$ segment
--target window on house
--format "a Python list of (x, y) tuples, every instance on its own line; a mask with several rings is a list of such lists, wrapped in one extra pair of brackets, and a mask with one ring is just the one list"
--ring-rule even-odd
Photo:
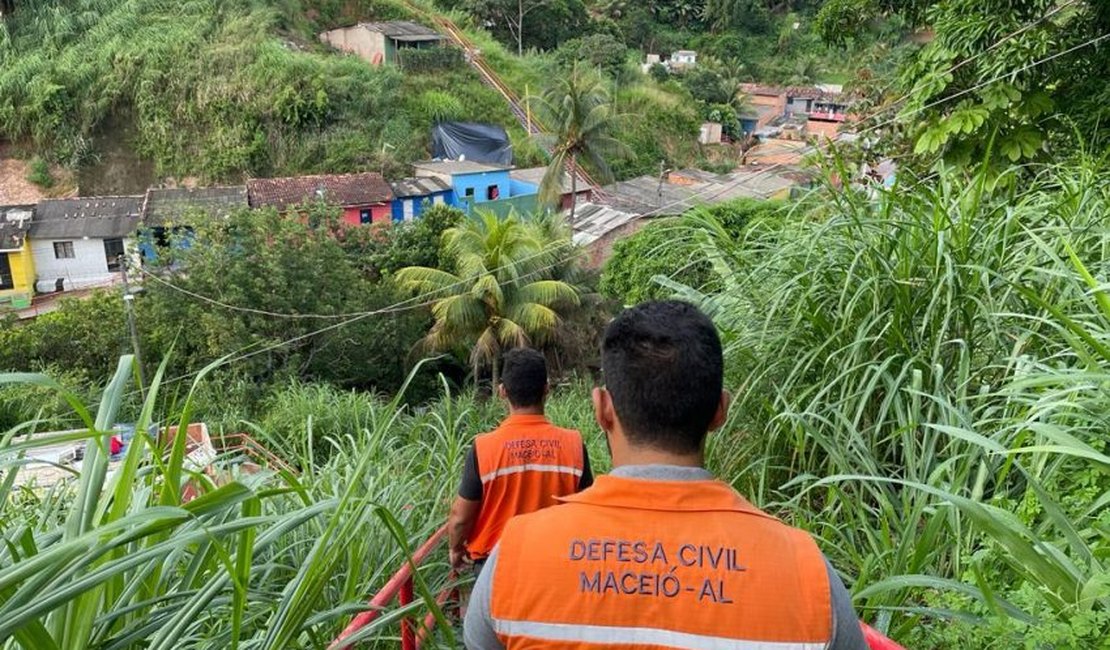
[(75, 259), (74, 243), (70, 241), (53, 243), (55, 259)]
[(499, 187), (496, 185), (490, 185), (487, 189), (486, 196), (487, 194), (487, 200), (493, 201), (499, 199)]
[(123, 239), (118, 238), (104, 240), (104, 248), (109, 272), (118, 272), (121, 270), (122, 258), (124, 251)]
[(0, 290), (7, 290), (14, 289), (14, 279), (11, 270), (9, 256), (6, 254), (0, 254)]
[(372, 211), (369, 209), (361, 209), (360, 212), (360, 224), (367, 224), (372, 223)]

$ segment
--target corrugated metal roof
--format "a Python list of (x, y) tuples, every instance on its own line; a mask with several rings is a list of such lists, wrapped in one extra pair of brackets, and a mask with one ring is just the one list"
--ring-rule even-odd
[(588, 203), (577, 205), (575, 212), (575, 219), (571, 226), (573, 232), (572, 241), (575, 245), (584, 246), (591, 244), (624, 225), (640, 217), (636, 214), (619, 210), (610, 206)]
[(252, 179), (246, 183), (250, 207), (274, 207), (280, 210), (321, 200), (329, 204), (344, 207), (365, 206), (392, 201), (393, 197), (392, 189), (380, 174), (375, 172), (338, 175), (322, 175), (264, 179)]
[(33, 217), (34, 205), (13, 205), (11, 206), (0, 206), (0, 252), (19, 251), (22, 247)]
[(667, 182), (660, 183), (658, 177), (648, 175), (620, 182), (603, 188), (613, 206), (621, 210), (656, 216), (672, 216), (681, 214), (700, 205), (713, 204), (739, 198), (768, 199), (796, 184), (794, 179), (766, 171), (754, 171), (740, 170), (725, 174), (717, 174), (701, 170), (692, 169), (673, 172)]
[(401, 41), (421, 41), (444, 40), (444, 36), (433, 29), (411, 21), (387, 21), (383, 22), (361, 23), (359, 26), (371, 31), (381, 33), (390, 38)]
[(43, 200), (36, 205), (30, 231), (30, 237), (46, 239), (69, 238), (111, 238), (126, 237), (134, 233), (139, 223), (144, 196), (117, 196)]
[(414, 169), (437, 173), (450, 175), (467, 174), (511, 170), (511, 166), (465, 160), (444, 160), (440, 161), (429, 161), (413, 163)]
[(203, 211), (214, 217), (225, 218), (237, 208), (244, 208), (248, 206), (247, 190), (246, 186), (161, 189), (149, 189), (143, 211), (143, 224), (150, 226), (158, 226), (177, 221), (192, 211)]
[(389, 183), (390, 184), (396, 198), (404, 198), (426, 196), (444, 192), (451, 190), (451, 187), (438, 178), (432, 177), (412, 177)]

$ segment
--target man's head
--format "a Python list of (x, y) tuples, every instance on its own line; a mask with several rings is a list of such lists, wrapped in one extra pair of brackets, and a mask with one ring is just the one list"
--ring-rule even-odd
[(627, 447), (680, 456), (700, 455), (707, 432), (721, 425), (727, 411), (728, 395), (723, 392), (723, 363), (721, 343), (713, 323), (693, 305), (678, 300), (643, 303), (620, 313), (606, 329), (602, 345), (602, 366), (606, 389), (595, 391), (595, 408), (599, 423), (611, 436), (617, 431)]
[(545, 357), (538, 351), (528, 348), (516, 348), (504, 353), (501, 379), (500, 392), (509, 402), (512, 409), (537, 409), (542, 410), (548, 387), (547, 371)]

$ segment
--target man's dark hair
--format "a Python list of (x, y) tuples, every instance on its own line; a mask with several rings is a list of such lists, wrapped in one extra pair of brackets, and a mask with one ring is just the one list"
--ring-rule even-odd
[(547, 383), (547, 370), (545, 357), (538, 351), (528, 348), (514, 348), (504, 354), (501, 380), (511, 405), (517, 408), (533, 407), (542, 404)]
[(691, 304), (679, 301), (654, 301), (641, 304), (623, 311), (607, 326), (602, 345), (602, 367), (605, 384), (629, 442), (674, 453), (689, 454), (699, 451), (719, 404), (723, 385), (722, 346), (715, 327), (708, 317)]

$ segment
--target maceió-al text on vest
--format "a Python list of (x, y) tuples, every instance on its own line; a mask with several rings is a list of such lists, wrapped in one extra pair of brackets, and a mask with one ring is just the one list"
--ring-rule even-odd
[(667, 545), (659, 541), (604, 539), (573, 539), (569, 546), (568, 559), (573, 562), (617, 562), (625, 566), (579, 571), (579, 589), (581, 593), (633, 595), (673, 598), (685, 595), (705, 603), (731, 604), (726, 577), (748, 570), (740, 564), (738, 550), (732, 547), (687, 543)]

